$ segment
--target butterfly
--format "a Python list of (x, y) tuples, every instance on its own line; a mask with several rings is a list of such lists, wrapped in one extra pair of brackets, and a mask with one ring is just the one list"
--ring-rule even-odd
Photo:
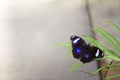
[(104, 52), (99, 48), (94, 46), (90, 46), (92, 45), (86, 43), (82, 38), (74, 35), (72, 35), (70, 39), (71, 40), (72, 48), (72, 53), (74, 58), (79, 59), (80, 59), (81, 62), (86, 63), (91, 62), (93, 60), (97, 58), (101, 58), (104, 57)]

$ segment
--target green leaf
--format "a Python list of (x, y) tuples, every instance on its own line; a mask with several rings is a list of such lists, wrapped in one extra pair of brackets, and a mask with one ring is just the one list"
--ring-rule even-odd
[(63, 46), (68, 48), (68, 57), (71, 58), (72, 56), (72, 47), (71, 43), (59, 43), (54, 45), (59, 46)]
[(73, 57), (72, 52), (69, 52), (68, 55), (69, 58), (72, 58)]
[(120, 46), (120, 42), (111, 34), (105, 30), (99, 27), (97, 27), (93, 29), (95, 31), (101, 34), (111, 45), (117, 52), (118, 53), (120, 53), (120, 48), (119, 50)]
[(96, 40), (89, 36), (85, 35), (82, 36), (95, 46), (99, 46), (99, 44)]
[(97, 28), (100, 30), (106, 34), (106, 35), (110, 37), (110, 39), (114, 42), (117, 47), (118, 45), (119, 50), (120, 48), (120, 43), (117, 38), (110, 33), (105, 30), (101, 28)]
[[(120, 70), (120, 68), (110, 68), (108, 71), (117, 71)], [(105, 71), (103, 72), (107, 71), (107, 70), (108, 69), (102, 71)]]
[(106, 66), (102, 66), (104, 67), (101, 67), (92, 73), (91, 72), (91, 76), (95, 75), (96, 74), (100, 71), (104, 69), (105, 67), (106, 69)]
[(111, 50), (106, 48), (106, 52), (111, 54), (107, 54), (109, 55), (117, 57), (118, 56), (115, 52)]
[(100, 60), (109, 59), (109, 57), (107, 56), (102, 57), (104, 58), (98, 58), (94, 59), (95, 61)]
[(107, 48), (105, 47), (97, 41), (91, 37), (86, 35), (83, 35), (85, 39), (86, 39), (95, 46), (101, 48), (99, 49), (105, 50)]
[(120, 58), (116, 56), (108, 56), (108, 58), (110, 58), (116, 61), (119, 61), (120, 63)]
[(109, 58), (110, 58), (116, 61), (119, 61), (120, 63), (120, 57), (119, 59), (118, 55), (115, 55), (117, 54), (113, 51), (109, 49), (106, 49), (106, 53), (108, 53), (110, 54), (106, 57)]
[[(103, 57), (103, 58), (97, 58), (94, 60), (113, 59), (114, 61), (117, 61), (120, 62), (120, 58), (118, 56), (114, 55), (114, 53), (111, 53), (112, 55), (108, 55)], [(111, 51), (111, 50), (110, 50)], [(110, 52), (109, 53), (110, 53)]]
[(101, 67), (95, 71), (91, 73), (91, 77), (92, 76), (96, 74), (100, 71), (109, 67), (116, 66), (120, 65), (120, 64), (110, 64), (112, 65), (108, 65)]
[(118, 25), (111, 21), (106, 21), (114, 27), (120, 32), (120, 27)]
[(73, 47), (71, 45), (71, 43), (59, 43), (54, 45), (59, 46), (64, 46), (68, 48), (69, 48)]
[(116, 74), (116, 75), (111, 76), (104, 79), (105, 80), (111, 80), (111, 79), (120, 77), (120, 74)]
[(70, 72), (72, 73), (77, 70), (77, 69), (83, 65), (84, 64), (79, 61), (75, 62), (77, 63), (74, 63), (72, 67)]
[(85, 40), (86, 39), (95, 46), (98, 47), (104, 51), (104, 53), (108, 54), (112, 56), (116, 56), (116, 53), (113, 51), (109, 49), (108, 49), (101, 44), (91, 37), (89, 36), (84, 35)]

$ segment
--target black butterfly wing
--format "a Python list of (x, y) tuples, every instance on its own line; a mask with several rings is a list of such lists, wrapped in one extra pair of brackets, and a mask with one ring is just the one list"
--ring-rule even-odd
[(74, 58), (79, 59), (81, 56), (82, 58), (82, 54), (83, 55), (85, 51), (83, 47), (81, 46), (75, 46), (75, 48), (74, 46), (72, 50), (73, 56)]
[(95, 59), (98, 58), (102, 58), (104, 55), (103, 51), (99, 48), (94, 46), (93, 46), (88, 45), (84, 46), (85, 51), (80, 60), (81, 62), (86, 63), (90, 62)]
[(81, 38), (77, 36), (73, 35), (72, 35), (70, 39), (71, 39), (72, 45), (73, 46), (71, 47), (82, 46), (86, 45), (86, 42)]
[(91, 62), (94, 58), (94, 53), (93, 55), (91, 49), (89, 45), (85, 45), (87, 46), (84, 46), (84, 50), (85, 50), (80, 60), (81, 62), (86, 63)]
[(86, 42), (81, 38), (77, 36), (73, 36), (75, 35), (71, 36), (72, 48), (73, 57), (77, 59), (80, 59), (81, 62), (86, 63), (90, 62), (96, 58), (102, 58), (104, 55), (103, 51), (97, 47), (93, 46), (88, 45), (90, 44), (86, 44)]
[(85, 51), (84, 49), (84, 45), (86, 45), (86, 42), (81, 38), (77, 36), (73, 36), (75, 35), (71, 36), (72, 49), (73, 57), (77, 59), (78, 59), (82, 56)]
[(80, 61), (84, 63), (87, 63), (92, 61), (93, 59), (92, 54), (88, 52), (84, 53), (85, 54), (81, 57)]
[(100, 48), (93, 46), (89, 47), (91, 48), (91, 53), (95, 55), (92, 56), (95, 58), (100, 58), (104, 57), (104, 53)]

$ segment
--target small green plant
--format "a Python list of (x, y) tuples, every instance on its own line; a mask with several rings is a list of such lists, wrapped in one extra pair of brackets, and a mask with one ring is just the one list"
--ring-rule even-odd
[[(89, 36), (85, 35), (82, 36), (92, 44), (97, 47), (98, 47), (102, 50), (104, 51), (105, 55), (103, 58), (96, 59), (93, 61), (97, 60), (110, 59), (112, 60), (109, 64), (99, 68), (95, 71), (91, 73), (90, 72), (86, 72), (89, 73), (91, 77), (96, 75), (96, 74), (102, 70), (103, 72), (104, 70), (104, 72), (103, 76), (100, 77), (104, 80), (111, 80), (111, 79), (120, 77), (120, 74), (118, 74), (107, 77), (105, 76), (110, 72), (108, 71), (115, 70), (113, 67), (118, 66), (120, 66), (120, 45), (120, 41), (113, 35), (109, 32), (102, 28), (97, 26), (98, 27), (93, 28), (94, 31), (102, 35), (113, 48), (113, 50), (109, 49), (103, 45), (99, 42), (97, 41), (93, 38)], [(79, 68), (84, 65), (84, 64), (79, 61), (78, 61), (74, 63), (70, 71), (71, 73), (77, 70), (79, 69), (77, 68)], [(72, 48), (71, 43), (64, 43), (60, 44), (57, 45), (61, 46), (64, 46), (68, 48), (68, 53), (70, 54), (68, 54), (71, 58), (72, 54)], [(120, 27), (113, 22), (111, 21), (106, 21), (114, 27), (114, 28), (120, 32)], [(119, 63), (112, 63), (116, 61)], [(118, 68), (115, 69), (118, 70), (119, 70), (120, 67)], [(83, 72), (85, 72), (84, 70)]]

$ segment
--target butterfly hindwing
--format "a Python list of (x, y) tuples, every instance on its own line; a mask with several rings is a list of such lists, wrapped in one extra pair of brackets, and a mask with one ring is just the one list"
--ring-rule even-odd
[(94, 46), (91, 46), (91, 53), (94, 54), (94, 58), (102, 58), (104, 55), (103, 51), (99, 48)]
[(86, 63), (92, 61), (94, 58), (94, 54), (92, 54), (92, 51), (90, 45), (85, 45), (84, 48), (85, 51), (80, 60), (81, 62)]

